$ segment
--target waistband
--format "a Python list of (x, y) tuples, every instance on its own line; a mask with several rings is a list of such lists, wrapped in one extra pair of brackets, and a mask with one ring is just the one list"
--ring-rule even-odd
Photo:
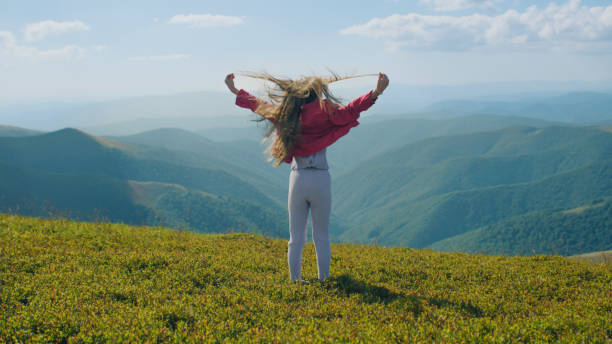
[(315, 172), (316, 171), (325, 171), (329, 172), (329, 169), (325, 169), (312, 167), (308, 167), (306, 168), (291, 168), (291, 172), (311, 171)]

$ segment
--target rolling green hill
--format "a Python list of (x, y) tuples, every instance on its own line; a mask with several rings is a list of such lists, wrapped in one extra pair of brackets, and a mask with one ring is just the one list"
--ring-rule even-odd
[(198, 134), (211, 140), (218, 142), (229, 142), (241, 140), (246, 140), (260, 142), (265, 134), (265, 128), (262, 126), (257, 126), (252, 122), (248, 127), (233, 127), (213, 128), (197, 131)]
[[(575, 207), (599, 197), (611, 197), (612, 135), (607, 127), (533, 127), (517, 126), (495, 131), (470, 132), (479, 128), (503, 126), (524, 119), (483, 116), (461, 121), (424, 121), (406, 137), (401, 136), (402, 125), (397, 124), (384, 144), (368, 146), (396, 121), (369, 123), (371, 130), (346, 136), (364, 140), (347, 150), (344, 159), (357, 154), (351, 163), (359, 165), (341, 176), (333, 165), (334, 206), (330, 232), (334, 240), (425, 247), (445, 239), (533, 212)], [(0, 163), (6, 166), (6, 178), (0, 185), (5, 191), (2, 209), (14, 211), (19, 206), (21, 214), (44, 216), (51, 207), (61, 214), (78, 214), (76, 218), (89, 219), (99, 216), (121, 222), (155, 224), (213, 232), (226, 230), (252, 231), (283, 237), (287, 235), (286, 199), (288, 170), (272, 168), (261, 155), (262, 146), (251, 141), (216, 142), (182, 129), (161, 129), (125, 137), (101, 138), (73, 129), (64, 130), (30, 137), (0, 137)], [(552, 246), (553, 238), (540, 246)], [(452, 132), (466, 132), (461, 135), (444, 135)], [(86, 193), (78, 190), (91, 190), (89, 200)], [(423, 135), (428, 138), (412, 142)], [(531, 252), (532, 246), (520, 252)], [(399, 145), (402, 140), (413, 143)], [(25, 177), (37, 181), (29, 183)]]
[(247, 234), (199, 234), (162, 228), (55, 221), (0, 215), (0, 282), (0, 342), (313, 342), (441, 342), (445, 343), (518, 342), (606, 342), (611, 340), (609, 283), (612, 278), (612, 266), (572, 260), (557, 256), (505, 257), (355, 245), (333, 245), (331, 278), (323, 283), (314, 281), (316, 265), (313, 246), (309, 243), (304, 249), (304, 277), (311, 281), (307, 284), (289, 283), (286, 259), (286, 241)]
[[(0, 204), (3, 210), (29, 215), (45, 216), (61, 214), (83, 219), (107, 218), (113, 221), (137, 224), (161, 224), (200, 231), (215, 232), (231, 229), (238, 231), (253, 231), (275, 236), (286, 237), (287, 219), (286, 212), (277, 201), (259, 191), (256, 187), (223, 169), (214, 161), (189, 157), (180, 152), (141, 146), (136, 146), (90, 135), (74, 129), (66, 129), (55, 132), (31, 137), (0, 138), (0, 162), (3, 178), (0, 182)], [(207, 164), (216, 168), (195, 167), (201, 159), (200, 166)]]
[(349, 219), (350, 229), (339, 236), (343, 240), (374, 241), (387, 244), (423, 247), (438, 241), (510, 217), (542, 209), (577, 206), (595, 198), (612, 196), (612, 134), (592, 128), (551, 127), (542, 129), (518, 127), (492, 132), (427, 139), (386, 153), (365, 162), (336, 181), (335, 211), (344, 218)]
[[(238, 140), (226, 142), (214, 142), (194, 133), (181, 129), (166, 128), (123, 137), (116, 137), (112, 139), (125, 143), (136, 145), (140, 149), (145, 151), (151, 147), (155, 147), (152, 151), (157, 159), (162, 159), (176, 164), (221, 169), (238, 177), (252, 185), (278, 203), (278, 207), (286, 210), (289, 173), (289, 164), (284, 164), (279, 167), (274, 167), (266, 160), (267, 156), (263, 154), (265, 145), (249, 140)], [(330, 222), (330, 230), (334, 233), (342, 233), (345, 229), (345, 225), (342, 219), (332, 214)], [(280, 217), (284, 224), (287, 217), (286, 213)], [(281, 237), (287, 235), (285, 231)]]
[[(348, 171), (362, 162), (385, 152), (426, 138), (471, 133), (494, 130), (519, 125), (535, 127), (542, 127), (554, 124), (553, 122), (520, 117), (508, 116), (480, 115), (470, 115), (459, 118), (437, 119), (406, 118), (402, 117), (392, 118), (380, 116), (366, 116), (360, 120), (361, 124), (351, 130), (350, 134), (342, 138), (328, 149), (329, 163), (334, 174), (341, 174)], [(265, 146), (257, 144), (263, 138), (264, 130), (253, 125), (248, 127), (224, 128), (217, 128), (200, 131), (197, 133), (215, 142), (233, 145), (238, 143), (233, 141), (240, 141), (258, 149), (248, 153), (257, 159), (261, 159), (261, 152)], [(243, 150), (240, 146), (237, 150)]]
[(514, 216), (537, 210), (555, 208), (578, 206), (598, 197), (608, 197), (612, 191), (612, 159), (601, 162), (595, 162), (586, 167), (552, 176), (535, 182), (514, 184), (477, 188), (436, 195), (419, 200), (399, 199), (378, 208), (371, 207), (359, 214), (354, 214), (349, 231), (340, 235), (341, 239), (357, 238), (362, 240), (366, 238), (382, 244), (405, 245), (416, 247), (424, 247), (443, 239)]
[(436, 137), (483, 132), (516, 126), (544, 127), (554, 123), (527, 118), (506, 116), (471, 115), (459, 118), (439, 119), (396, 119), (374, 122), (363, 120), (362, 124), (352, 129), (349, 135), (342, 138), (329, 149), (329, 160), (331, 168), (338, 174), (347, 172), (369, 159), (414, 142), (429, 138)]
[[(256, 186), (263, 192), (267, 192), (282, 203), (286, 202), (288, 164), (275, 169), (266, 160), (267, 156), (262, 153), (266, 146), (259, 143), (264, 132), (253, 125), (248, 128), (209, 129), (200, 135), (182, 129), (170, 128), (153, 130), (130, 136), (112, 137), (112, 139), (126, 143), (144, 145), (172, 150), (173, 159), (178, 159), (176, 151), (190, 152), (196, 154), (191, 156), (178, 155), (182, 159), (181, 163), (195, 164), (204, 162), (216, 164), (220, 168), (231, 170), (244, 180)], [(518, 117), (475, 115), (442, 120), (414, 119), (397, 119), (374, 122), (366, 120), (330, 148), (328, 155), (332, 173), (338, 175), (348, 171), (362, 162), (393, 149), (427, 138), (442, 136), (473, 133), (520, 125), (539, 127), (550, 125), (551, 122)], [(246, 174), (239, 173), (246, 170)]]
[(255, 202), (214, 195), (195, 190), (190, 190), (180, 185), (117, 179), (103, 175), (87, 174), (43, 172), (29, 169), (17, 168), (0, 163), (0, 211), (34, 216), (49, 217), (61, 216), (91, 221), (102, 220), (140, 225), (162, 225), (202, 232), (224, 232), (229, 230), (243, 232), (256, 232), (276, 237), (287, 237), (287, 224), (286, 212), (276, 208), (262, 206)]
[(406, 198), (414, 199), (425, 196), (480, 187), (517, 183), (540, 179), (560, 172), (577, 168), (593, 161), (604, 160), (612, 157), (612, 135), (604, 131), (588, 128), (552, 127), (541, 129), (525, 127), (516, 127), (493, 132), (486, 132), (467, 135), (458, 135), (427, 139), (392, 150), (366, 161), (350, 172), (337, 178), (336, 190), (343, 202), (336, 203), (336, 210), (342, 213), (358, 212), (364, 204), (370, 206), (378, 200), (385, 202)]
[[(238, 177), (256, 187), (263, 193), (285, 205), (288, 179), (288, 165), (276, 168), (266, 161), (266, 157), (263, 153), (265, 146), (250, 141), (214, 142), (202, 136), (186, 130), (173, 128), (163, 128), (134, 135), (121, 137), (113, 137), (113, 140), (135, 145), (154, 147), (155, 156), (159, 159), (178, 164), (204, 168), (212, 168), (226, 171)], [(147, 150), (144, 146), (140, 149)]]
[(142, 149), (115, 141), (89, 135), (74, 129), (64, 129), (56, 132), (31, 137), (13, 138), (0, 138), (0, 160), (13, 166), (57, 173), (85, 173), (105, 175), (113, 178), (178, 184), (189, 188), (219, 195), (250, 200), (275, 207), (277, 203), (251, 185), (223, 170), (207, 168), (200, 168), (175, 162), (163, 161), (163, 155), (170, 155), (170, 152), (161, 152)]
[(612, 249), (612, 201), (600, 199), (582, 206), (566, 210), (551, 209), (532, 212), (514, 217), (433, 243), (430, 247), (436, 250), (445, 251), (457, 251), (513, 255), (520, 254), (554, 254), (573, 255), (579, 253), (608, 250)]
[(63, 174), (39, 171), (11, 166), (0, 162), (0, 211), (11, 212), (33, 216), (65, 216), (87, 220), (107, 219), (111, 221), (138, 224), (144, 224), (150, 215), (150, 210), (132, 201), (129, 182), (101, 175), (70, 173)]

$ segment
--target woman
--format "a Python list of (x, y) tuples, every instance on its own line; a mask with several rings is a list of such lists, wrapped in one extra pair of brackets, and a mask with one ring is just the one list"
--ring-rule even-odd
[(353, 127), (357, 126), (360, 113), (368, 109), (389, 84), (388, 76), (379, 72), (376, 88), (344, 106), (338, 106), (339, 101), (329, 92), (328, 83), (344, 79), (334, 74), (331, 78), (313, 77), (304, 77), (296, 80), (276, 78), (268, 74), (244, 74), (247, 76), (265, 80), (274, 83), (276, 88), (267, 93), (273, 103), (266, 102), (250, 94), (243, 89), (238, 90), (234, 84), (234, 74), (227, 75), (225, 81), (230, 91), (236, 95), (236, 104), (257, 113), (273, 125), (267, 136), (275, 132), (275, 137), (268, 150), (271, 154), (276, 167), (284, 162), (291, 163), (288, 203), (290, 230), (290, 239), (288, 245), (288, 261), (291, 281), (303, 282), (301, 275), (302, 251), (306, 241), (307, 219), (310, 210), (313, 223), (313, 239), (316, 251), (319, 281), (329, 277), (331, 253), (328, 231), (331, 206), (331, 181), (326, 158), (326, 148), (343, 136)]

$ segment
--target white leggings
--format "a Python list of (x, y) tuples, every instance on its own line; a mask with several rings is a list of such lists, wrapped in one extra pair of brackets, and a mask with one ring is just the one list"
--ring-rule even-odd
[(313, 231), (312, 235), (316, 251), (318, 270), (318, 279), (323, 280), (329, 277), (331, 253), (328, 231), (331, 206), (331, 178), (328, 170), (307, 168), (307, 169), (291, 170), (290, 176), (288, 200), (288, 204), (290, 231), (290, 239), (288, 245), (288, 260), (291, 281), (301, 280), (301, 271), (302, 251), (305, 244), (309, 210), (311, 211)]

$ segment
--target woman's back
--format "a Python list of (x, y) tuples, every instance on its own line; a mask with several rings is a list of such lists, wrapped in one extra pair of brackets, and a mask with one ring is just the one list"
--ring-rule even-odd
[(372, 97), (372, 91), (371, 91), (355, 99), (346, 105), (340, 106), (324, 100), (322, 106), (319, 101), (314, 101), (306, 104), (301, 107), (300, 120), (300, 133), (299, 138), (294, 144), (291, 156), (285, 161), (290, 163), (293, 156), (307, 156), (315, 153), (329, 146), (348, 133), (351, 128), (359, 125), (358, 119), (361, 112), (365, 111), (376, 102), (376, 98)]

